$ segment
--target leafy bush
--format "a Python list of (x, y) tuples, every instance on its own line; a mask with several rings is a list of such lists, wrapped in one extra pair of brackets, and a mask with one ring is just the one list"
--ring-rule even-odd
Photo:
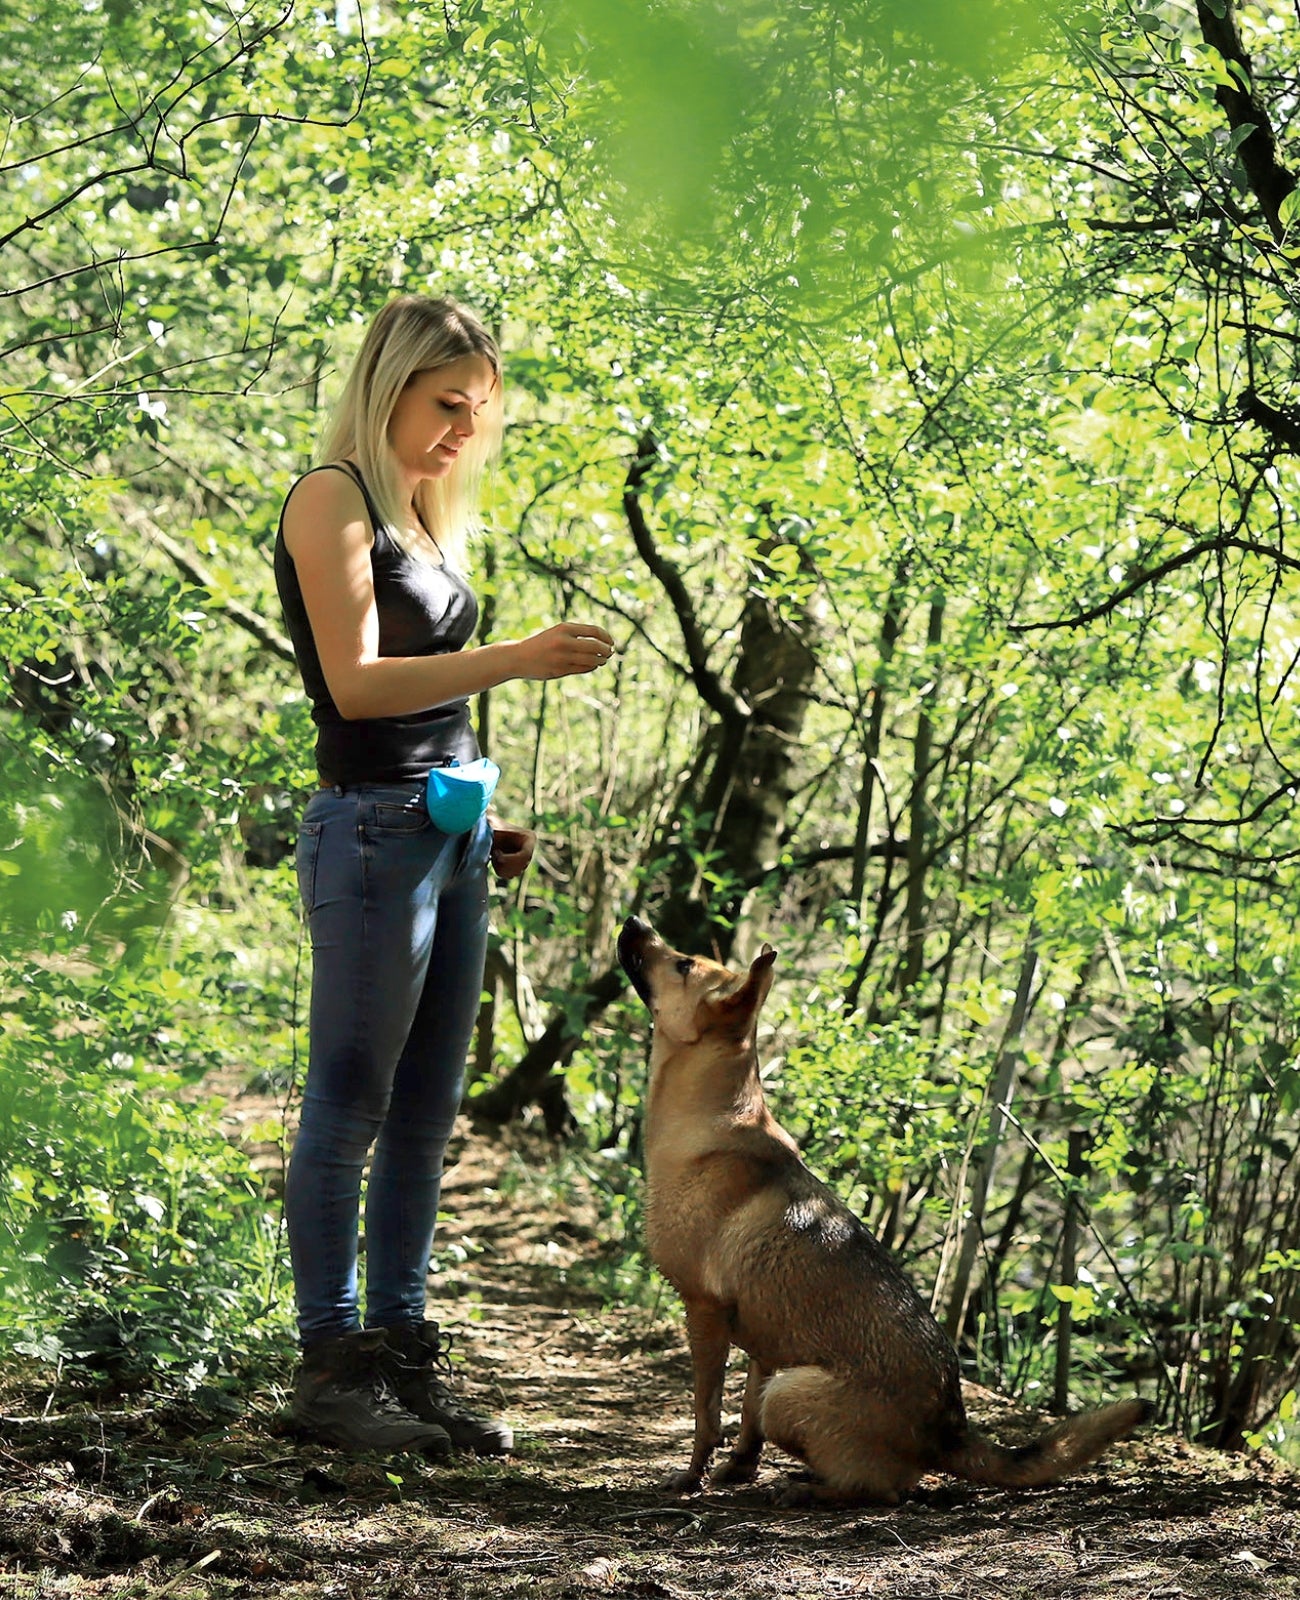
[(36, 781), (30, 770), (5, 792), (0, 918), (10, 953), (0, 964), (0, 1249), (8, 1265), (0, 1280), (0, 1347), (124, 1384), (147, 1377), (186, 1387), (205, 1381), (219, 1367), (248, 1354), (278, 1323), (267, 1315), (277, 1302), (277, 1223), (247, 1156), (222, 1133), (217, 1103), (198, 1085), (238, 1055), (245, 1018), (232, 1016), (230, 960), (200, 947), (182, 928), (162, 929), (168, 901), (166, 877), (139, 861), (125, 874), (111, 810), (91, 786)]
[(199, 999), (193, 972), (97, 969), (65, 955), (5, 964), (3, 968), (3, 1028), (0, 1040), (0, 1247), (11, 1265), (0, 1287), (0, 1344), (50, 1362), (68, 1362), (119, 1383), (150, 1375), (188, 1386), (207, 1380), (215, 1369), (248, 1353), (273, 1325), (265, 1320), (276, 1299), (276, 1223), (250, 1162), (221, 1132), (215, 1101), (196, 1098), (190, 1085), (218, 1052), (195, 1049), (177, 1014)]

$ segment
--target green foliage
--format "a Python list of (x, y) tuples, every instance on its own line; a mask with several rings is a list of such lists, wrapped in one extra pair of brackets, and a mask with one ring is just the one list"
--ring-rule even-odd
[(973, 1116), (978, 1115), (984, 1072), (956, 1040), (941, 1047), (901, 1021), (871, 1023), (862, 1013), (845, 1010), (838, 996), (813, 989), (797, 1001), (788, 1001), (772, 1019), (777, 1038), (793, 1041), (771, 1064), (770, 1090), (780, 1115), (797, 1135), (807, 1161), (878, 1228), (895, 1204), (904, 1203), (903, 1189), (921, 1184), (935, 1192), (934, 1220), (943, 1223), (948, 1175), (960, 1166)]
[(569, 160), (618, 211), (621, 234), (630, 234), (639, 255), (620, 267), (649, 283), (661, 281), (664, 267), (745, 274), (770, 300), (817, 316), (842, 315), (873, 288), (881, 268), (926, 243), (965, 241), (973, 232), (969, 217), (988, 203), (982, 182), (952, 162), (953, 136), (966, 131), (979, 97), (999, 94), (999, 76), (1013, 64), (1019, 72), (1057, 40), (1051, 24), (1056, 8), (1003, 0), (990, 4), (723, 5), (697, 0), (639, 9), (610, 0), (567, 0), (559, 5), (527, 7), (519, 49), (537, 59), (537, 72), (568, 85), (568, 113), (585, 137)]
[(218, 1125), (219, 1106), (198, 1085), (228, 1057), (204, 994), (211, 959), (192, 956), (173, 967), (132, 960), (99, 967), (69, 941), (50, 939), (41, 959), (4, 963), (0, 1047), (0, 1248), (8, 1265), (0, 1298), (0, 1327), (6, 1347), (111, 1384), (148, 1380), (192, 1388), (247, 1358), (278, 1321), (268, 1316), (279, 1293), (277, 1227), (258, 1179)]
[(147, 894), (130, 900), (117, 895), (114, 864), (119, 838), (117, 819), (102, 789), (79, 773), (74, 781), (40, 782), (12, 737), (0, 749), (0, 840), (0, 928), (11, 947), (27, 948), (39, 940), (86, 925), (108, 909), (152, 922)]
[[(1297, 956), (1288, 896), (1296, 620), (1286, 584), (1297, 338), (1284, 196), (1273, 215), (1254, 189), (1252, 145), (1214, 96), (1244, 70), (1207, 41), (1190, 9), (923, 4), (630, 8), (597, 0), (508, 9), (462, 3), (330, 13), (102, 6), (0, 24), (0, 64), (12, 89), (1, 224), (0, 501), (11, 533), (0, 574), (0, 652), (11, 670), (0, 769), (0, 927), (6, 936), (5, 1226), (24, 1263), (0, 1322), (33, 1348), (76, 1350), (68, 1299), (183, 1375), (248, 1339), (276, 1285), (265, 1204), (196, 1088), (215, 1066), (291, 1071), (292, 830), (312, 761), (310, 716), (279, 638), (268, 562), (277, 510), (368, 317), (397, 288), (457, 291), (502, 330), (511, 422), (475, 572), (498, 639), (567, 615), (607, 622), (622, 650), (604, 678), (494, 691), (488, 718), (507, 811), (542, 828), (539, 868), (497, 910), (514, 998), (494, 1036), (503, 1069), (539, 1034), (548, 1004), (581, 1034), (566, 1075), (616, 1230), (636, 1238), (642, 1015), (633, 1007), (586, 1022), (582, 984), (607, 970), (617, 920), (676, 886), (745, 952), (769, 934), (783, 949), (771, 1044), (774, 1097), (816, 1164), (932, 1278), (952, 1256), (1031, 921), (1041, 959), (984, 1228), (993, 1292), (974, 1298), (965, 1347), (983, 1373), (1044, 1382), (1056, 1306), (1071, 1304), (1088, 1382), (1136, 1373), (1189, 1432), (1240, 1439), (1296, 1388)], [(815, 660), (796, 734), (765, 729), (763, 693), (734, 742), (718, 704), (749, 693), (764, 663), (745, 658), (756, 609), (794, 633)], [(785, 763), (766, 797), (774, 832), (745, 855), (724, 770), (767, 740)], [(1074, 1126), (1090, 1134), (1080, 1279), (1058, 1281), (1065, 1149)], [(1281, 6), (1235, 12), (1263, 95), (1294, 92)], [(658, 569), (632, 541), (626, 499), (632, 462)]]

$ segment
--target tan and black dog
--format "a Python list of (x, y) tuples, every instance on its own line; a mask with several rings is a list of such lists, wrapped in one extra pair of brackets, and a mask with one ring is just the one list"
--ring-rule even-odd
[(652, 1014), (654, 1026), (645, 1126), (646, 1234), (650, 1257), (683, 1297), (694, 1372), (694, 1447), (689, 1465), (663, 1484), (685, 1493), (699, 1488), (721, 1434), (721, 1408), (727, 1355), (734, 1344), (751, 1357), (738, 1438), (712, 1484), (751, 1481), (766, 1439), (804, 1461), (821, 1483), (789, 1497), (894, 1503), (925, 1474), (936, 1470), (998, 1487), (1046, 1484), (1088, 1463), (1146, 1419), (1149, 1403), (1133, 1398), (1070, 1418), (1024, 1448), (1006, 1449), (980, 1434), (965, 1418), (955, 1350), (888, 1251), (809, 1169), (764, 1102), (755, 1037), (757, 1016), (771, 985), (775, 951), (766, 945), (746, 974), (673, 950), (635, 916), (625, 923), (618, 941), (619, 961)]

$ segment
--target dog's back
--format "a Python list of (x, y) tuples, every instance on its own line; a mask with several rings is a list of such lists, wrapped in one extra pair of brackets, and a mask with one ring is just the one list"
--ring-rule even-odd
[(786, 1172), (778, 1206), (769, 1206), (763, 1229), (752, 1231), (735, 1295), (735, 1342), (774, 1374), (764, 1388), (761, 1418), (765, 1437), (807, 1462), (833, 1498), (894, 1500), (927, 1472), (944, 1471), (971, 1481), (1004, 1487), (1043, 1485), (1081, 1468), (1145, 1420), (1152, 1409), (1145, 1400), (1124, 1401), (1067, 1419), (1024, 1448), (1004, 1448), (970, 1424), (965, 1413), (956, 1351), (891, 1255), (843, 1204), (800, 1163)]
[(901, 1394), (935, 1426), (948, 1417), (956, 1426), (962, 1418), (958, 1364), (953, 1348), (894, 1259), (863, 1224), (796, 1156), (766, 1165), (766, 1183), (719, 1225), (704, 1252), (724, 1297), (734, 1308), (735, 1342), (769, 1370), (811, 1364), (854, 1376), (880, 1394)]

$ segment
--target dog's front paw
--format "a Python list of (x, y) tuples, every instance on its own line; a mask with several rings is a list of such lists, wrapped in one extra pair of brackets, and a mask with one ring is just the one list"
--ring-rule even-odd
[(679, 1494), (691, 1494), (699, 1491), (703, 1481), (702, 1474), (690, 1468), (672, 1471), (659, 1480), (657, 1487), (661, 1490)]
[(742, 1485), (754, 1482), (758, 1473), (757, 1457), (749, 1456), (742, 1457), (732, 1454), (710, 1475), (710, 1486)]

